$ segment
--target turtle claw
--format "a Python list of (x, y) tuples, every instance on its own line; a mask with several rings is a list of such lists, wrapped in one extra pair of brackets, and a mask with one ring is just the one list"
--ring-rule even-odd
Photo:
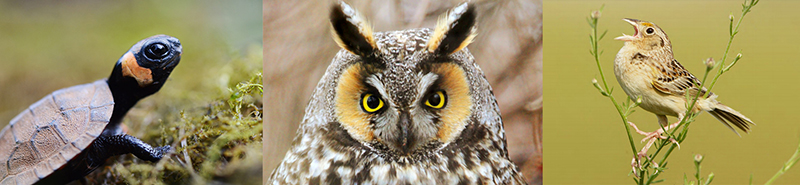
[(166, 145), (164, 146), (163, 146), (155, 148), (156, 151), (153, 153), (155, 153), (155, 157), (157, 160), (161, 160), (165, 155), (172, 151), (172, 147), (170, 145)]
[(155, 149), (161, 152), (164, 153), (170, 152), (172, 149), (172, 147), (168, 145), (166, 145), (164, 146), (158, 147)]

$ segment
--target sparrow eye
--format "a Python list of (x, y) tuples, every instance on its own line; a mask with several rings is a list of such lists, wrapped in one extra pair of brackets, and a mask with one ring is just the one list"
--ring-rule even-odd
[(654, 33), (654, 29), (652, 28), (647, 28), (645, 32), (646, 32), (646, 34), (650, 35)]

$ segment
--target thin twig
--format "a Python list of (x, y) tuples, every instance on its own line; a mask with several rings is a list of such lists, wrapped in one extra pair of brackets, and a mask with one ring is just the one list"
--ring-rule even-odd
[(793, 167), (799, 160), (800, 162), (800, 146), (798, 146), (798, 147), (793, 155), (784, 165), (775, 175), (765, 183), (765, 185), (769, 185), (773, 183), (776, 179), (782, 175), (787, 171)]

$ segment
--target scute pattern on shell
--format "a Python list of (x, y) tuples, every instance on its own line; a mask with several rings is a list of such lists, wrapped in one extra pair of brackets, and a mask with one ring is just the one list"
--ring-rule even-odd
[(0, 185), (11, 184), (32, 184), (50, 174), (86, 148), (102, 131), (109, 122), (113, 111), (114, 101), (106, 80), (99, 80), (92, 83), (74, 86), (56, 91), (33, 104), (27, 109), (11, 120), (9, 125), (0, 132), (0, 161), (4, 162), (0, 168)]
[(342, 74), (346, 68), (363, 59), (345, 50), (338, 52), (317, 86), (305, 111), (305, 115), (290, 149), (279, 167), (273, 171), (269, 180), (273, 184), (482, 184), (525, 184), (517, 168), (508, 158), (505, 136), (499, 109), (491, 88), (483, 73), (475, 62), (473, 57), (466, 48), (443, 58), (435, 58), (425, 49), (425, 45), (432, 31), (424, 28), (400, 31), (378, 32), (374, 34), (379, 51), (376, 58), (387, 68), (380, 78), (391, 97), (386, 97), (397, 101), (411, 101), (418, 93), (411, 80), (420, 79), (412, 77), (422, 75), (418, 65), (423, 62), (451, 62), (463, 68), (473, 104), (467, 126), (453, 142), (425, 146), (428, 153), (416, 153), (405, 157), (380, 151), (378, 144), (358, 141), (349, 136), (346, 130), (337, 122), (335, 106), (336, 87)]

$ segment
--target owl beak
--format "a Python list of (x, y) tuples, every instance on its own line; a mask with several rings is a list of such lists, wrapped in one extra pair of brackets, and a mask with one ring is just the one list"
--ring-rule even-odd
[(408, 112), (400, 112), (400, 118), (398, 124), (398, 129), (400, 132), (399, 136), (396, 141), (396, 144), (403, 154), (410, 154), (413, 149), (414, 141), (414, 137), (412, 132), (410, 132), (411, 123), (412, 121)]

